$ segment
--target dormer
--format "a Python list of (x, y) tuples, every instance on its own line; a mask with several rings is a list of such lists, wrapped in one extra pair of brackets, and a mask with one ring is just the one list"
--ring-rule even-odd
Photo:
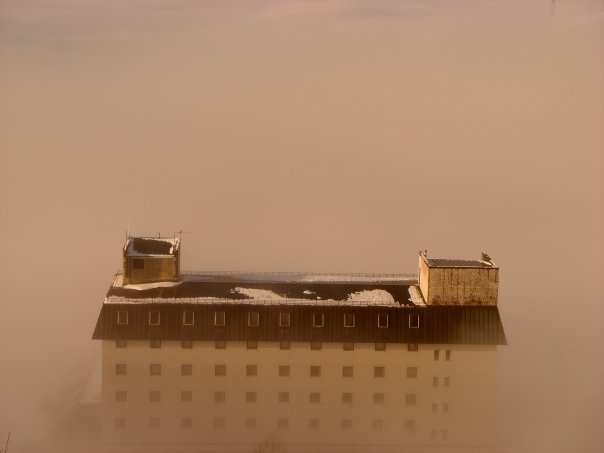
[(496, 305), (498, 298), (498, 286), (499, 268), (487, 254), (483, 252), (480, 260), (468, 260), (450, 259), (428, 258), (427, 251), (419, 251), (418, 283), (426, 305)]
[(134, 284), (164, 282), (178, 281), (180, 268), (180, 239), (174, 238), (169, 238), (129, 237), (123, 247), (123, 284)]

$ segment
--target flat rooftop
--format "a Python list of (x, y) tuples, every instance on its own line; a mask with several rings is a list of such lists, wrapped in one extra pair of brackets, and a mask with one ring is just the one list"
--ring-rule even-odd
[(105, 303), (181, 303), (214, 304), (221, 303), (267, 305), (309, 305), (392, 306), (392, 307), (422, 305), (421, 297), (416, 290), (416, 276), (411, 274), (328, 274), (306, 273), (256, 273), (234, 272), (186, 272), (181, 275), (180, 281), (129, 285), (123, 285), (121, 273), (116, 275), (106, 296)]

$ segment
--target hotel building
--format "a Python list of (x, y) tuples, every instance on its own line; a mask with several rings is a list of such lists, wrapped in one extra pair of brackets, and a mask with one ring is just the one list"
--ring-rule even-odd
[(496, 349), (506, 341), (497, 306), (499, 267), (484, 253), (480, 260), (430, 259), (425, 251), (419, 253), (418, 275), (191, 272), (180, 271), (180, 239), (128, 238), (123, 249), (123, 271), (115, 276), (104, 301), (92, 338), (102, 340), (102, 416), (103, 438), (109, 451), (182, 452), (251, 452), (269, 438), (288, 452), (490, 452), (493, 446), (496, 384)]

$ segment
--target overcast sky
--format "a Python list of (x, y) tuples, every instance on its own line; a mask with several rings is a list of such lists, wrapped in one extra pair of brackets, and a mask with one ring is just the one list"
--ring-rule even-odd
[(105, 293), (120, 262), (120, 252), (128, 224), (133, 234), (152, 235), (183, 230), (183, 268), (403, 273), (416, 271), (418, 250), (427, 248), (431, 257), (476, 258), (485, 249), (501, 267), (500, 307), (509, 345), (500, 349), (498, 369), (500, 441), (505, 453), (595, 452), (604, 448), (604, 336), (603, 245), (604, 217), (604, 64), (604, 2), (587, 0), (479, 1), (402, 0), (242, 1), (132, 0), (0, 0), (0, 322), (0, 439), (11, 429), (16, 445), (48, 424), (48, 403), (74, 385), (101, 350), (90, 338)]

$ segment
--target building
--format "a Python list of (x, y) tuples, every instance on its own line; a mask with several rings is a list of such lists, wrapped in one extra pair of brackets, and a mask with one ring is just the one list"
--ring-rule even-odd
[(419, 253), (419, 275), (252, 273), (193, 273), (180, 271), (180, 239), (128, 238), (123, 249), (123, 272), (116, 275), (104, 300), (93, 337), (102, 341), (102, 422), (105, 441), (112, 451), (253, 452), (254, 446), (268, 438), (276, 439), (290, 452), (488, 452), (493, 444), (495, 397), (496, 349), (506, 341), (497, 306), (498, 266), (484, 253), (480, 260), (430, 259), (425, 251)]

